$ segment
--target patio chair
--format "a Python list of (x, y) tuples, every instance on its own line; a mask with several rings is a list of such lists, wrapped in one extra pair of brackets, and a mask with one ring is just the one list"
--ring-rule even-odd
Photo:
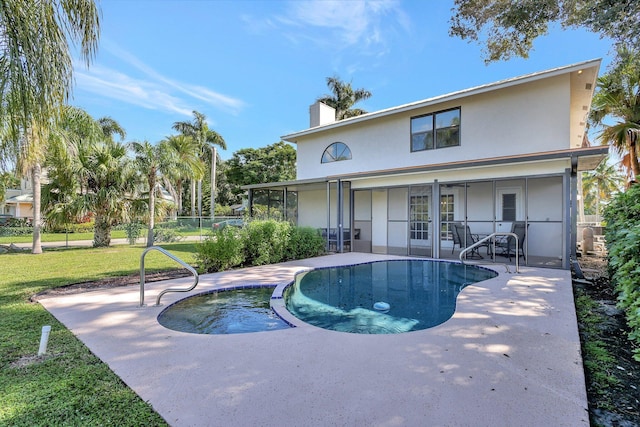
[[(464, 245), (465, 248), (471, 246), (476, 243), (480, 240), (478, 234), (472, 234), (469, 226), (465, 226), (460, 224), (452, 224), (454, 233), (458, 235), (461, 249)], [(484, 246), (488, 252), (489, 248), (489, 242), (485, 242), (478, 246), (473, 248), (469, 254), (467, 254), (467, 257), (473, 257), (484, 258), (479, 254), (479, 249)]]
[(450, 228), (453, 240), (452, 251), (452, 255), (454, 252), (456, 244), (461, 250), (462, 248), (461, 240), (460, 238), (456, 227), (458, 226), (462, 226), (462, 224), (461, 224), (457, 222), (450, 224)]
[(524, 252), (524, 242), (526, 238), (526, 227), (524, 222), (513, 222), (511, 232), (518, 236), (518, 246), (516, 249), (516, 239), (512, 236), (508, 236), (503, 240), (496, 242), (496, 254), (507, 257), (510, 262), (512, 256), (523, 257), (526, 263), (526, 255)]

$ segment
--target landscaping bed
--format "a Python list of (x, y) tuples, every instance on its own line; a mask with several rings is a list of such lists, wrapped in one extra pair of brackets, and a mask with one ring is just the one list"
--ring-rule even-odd
[[(134, 274), (116, 277), (110, 277), (100, 280), (73, 284), (50, 289), (41, 292), (30, 297), (30, 301), (34, 302), (44, 298), (90, 291), (97, 289), (116, 288), (114, 287), (140, 285), (140, 273), (132, 273)], [(177, 270), (171, 270), (156, 272), (145, 273), (145, 283), (167, 280), (190, 276), (192, 275), (187, 269), (179, 269)]]
[[(630, 342), (627, 337), (629, 330), (626, 324), (624, 313), (616, 307), (616, 296), (608, 276), (606, 260), (604, 257), (585, 257), (580, 259), (580, 264), (585, 280), (574, 279), (574, 289), (577, 301), (585, 301), (578, 298), (579, 294), (588, 297), (591, 301), (588, 310), (593, 316), (591, 322), (595, 322), (595, 328), (590, 329), (589, 320), (579, 317), (579, 324), (586, 378), (591, 422), (593, 426), (635, 427), (640, 425), (640, 363), (634, 360)], [(589, 358), (595, 356), (584, 348), (587, 341), (600, 343), (594, 362), (598, 372), (589, 369)], [(577, 303), (579, 313), (581, 303)]]

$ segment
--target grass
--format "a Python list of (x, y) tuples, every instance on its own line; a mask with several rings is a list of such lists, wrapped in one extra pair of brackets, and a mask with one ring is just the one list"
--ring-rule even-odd
[(607, 349), (606, 344), (601, 339), (603, 332), (598, 326), (603, 320), (594, 312), (598, 304), (582, 290), (576, 290), (576, 313), (578, 322), (581, 326), (580, 331), (580, 337), (582, 342), (583, 360), (587, 382), (587, 387), (592, 394), (599, 397), (598, 406), (605, 409), (612, 409), (615, 405), (608, 392), (619, 383), (618, 379), (611, 374), (615, 367), (615, 358)]
[[(0, 255), (0, 397), (0, 425), (24, 426), (77, 425), (116, 425), (121, 426), (166, 425), (165, 421), (130, 389), (79, 340), (40, 305), (29, 301), (31, 296), (44, 290), (70, 284), (135, 273), (139, 271), (139, 260), (144, 246), (117, 246), (113, 248), (52, 250), (39, 255), (24, 253)], [(170, 259), (157, 252), (150, 252), (144, 260), (147, 272), (174, 269), (179, 266)], [(189, 264), (194, 264), (195, 243), (175, 243), (162, 246)], [(47, 354), (37, 358), (41, 329), (43, 325), (52, 325)]]
[[(42, 243), (61, 242), (69, 241), (69, 242), (85, 240), (93, 241), (94, 236), (94, 232), (83, 232), (81, 233), (41, 233), (41, 239)], [(31, 234), (27, 235), (17, 236), (0, 236), (0, 245), (7, 245), (13, 243), (31, 243), (33, 238)], [(180, 236), (204, 236), (210, 231), (207, 229), (183, 229), (176, 232)], [(124, 230), (113, 230), (111, 233), (111, 239), (126, 239), (127, 237)], [(142, 236), (146, 236), (146, 232), (143, 232)], [(142, 237), (138, 240), (141, 241)]]
[[(41, 240), (43, 243), (58, 242), (72, 241), (89, 240), (93, 240), (94, 236), (94, 232), (85, 232), (81, 233), (41, 233)], [(33, 238), (31, 234), (27, 235), (17, 236), (4, 236), (0, 237), (0, 244), (21, 243), (31, 243)], [(127, 238), (124, 230), (117, 230), (111, 232), (111, 239), (122, 238)]]

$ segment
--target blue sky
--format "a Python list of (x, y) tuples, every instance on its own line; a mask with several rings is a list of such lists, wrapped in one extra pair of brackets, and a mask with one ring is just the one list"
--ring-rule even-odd
[(226, 160), (238, 149), (263, 147), (280, 141), (280, 136), (308, 128), (309, 122), (308, 107), (319, 97), (329, 93), (325, 78), (336, 75), (356, 87), (372, 91), (372, 97), (357, 106), (368, 111), (374, 111), (504, 79), (596, 58), (603, 58), (602, 75), (611, 58), (611, 43), (583, 30), (563, 30), (555, 26), (548, 36), (537, 39), (528, 59), (518, 59), (486, 65), (482, 57), (482, 46), (448, 36), (448, 30), (453, 0), (406, 1), (394, 0), (295, 1), (260, 0), (103, 0), (100, 4), (102, 11), (101, 38), (98, 54), (89, 69), (79, 62), (75, 67), (75, 88), (70, 103), (85, 109), (95, 118), (110, 116), (127, 130), (127, 140), (157, 142), (174, 132), (171, 127), (174, 122), (191, 120), (193, 109), (205, 114), (211, 127), (223, 136), (229, 148), (219, 154)]

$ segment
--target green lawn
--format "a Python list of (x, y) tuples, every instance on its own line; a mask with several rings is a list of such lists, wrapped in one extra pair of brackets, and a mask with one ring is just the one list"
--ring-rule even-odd
[[(41, 233), (41, 240), (43, 243), (60, 242), (64, 242), (68, 240), (70, 242), (84, 240), (93, 240), (94, 236), (93, 232), (86, 232), (82, 233)], [(32, 235), (16, 236), (0, 236), (0, 245), (7, 245), (13, 243), (28, 243), (32, 242)], [(188, 230), (180, 230), (176, 232), (180, 236), (196, 236), (205, 235), (210, 231), (207, 229), (192, 229)], [(111, 239), (124, 239), (127, 237), (124, 230), (115, 230), (111, 232)], [(146, 232), (142, 234), (146, 237)]]
[[(58, 242), (72, 241), (89, 240), (93, 240), (94, 236), (93, 232), (86, 232), (82, 233), (41, 233), (41, 240), (43, 243)], [(4, 236), (0, 237), (0, 244), (21, 243), (31, 243), (33, 239), (31, 233), (30, 235), (18, 236)], [(122, 238), (126, 238), (125, 231), (118, 230), (116, 231), (112, 231), (111, 236), (112, 239)]]
[[(46, 251), (39, 256), (26, 253), (0, 255), (0, 397), (0, 425), (31, 426), (67, 425), (72, 426), (99, 425), (136, 426), (167, 425), (162, 418), (130, 389), (82, 343), (39, 304), (30, 302), (29, 297), (44, 290), (65, 285), (139, 272), (140, 256), (145, 247), (128, 245), (97, 249), (73, 249)], [(175, 262), (158, 252), (150, 252), (144, 260), (147, 272), (177, 268)], [(194, 264), (195, 243), (175, 243), (162, 246), (189, 264)], [(42, 325), (52, 325), (47, 355), (36, 359)]]

